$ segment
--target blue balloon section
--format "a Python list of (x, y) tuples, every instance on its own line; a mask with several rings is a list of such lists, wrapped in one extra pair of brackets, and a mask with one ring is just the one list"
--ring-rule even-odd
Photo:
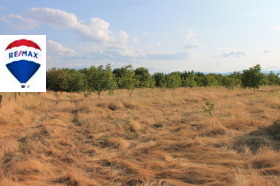
[(36, 72), (39, 69), (40, 65), (40, 64), (30, 61), (24, 60), (20, 60), (18, 61), (17, 61), (10, 63), (6, 65), (9, 70), (20, 83), (26, 83)]

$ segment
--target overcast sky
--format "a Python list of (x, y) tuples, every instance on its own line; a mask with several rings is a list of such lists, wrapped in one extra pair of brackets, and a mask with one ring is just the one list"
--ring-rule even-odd
[(245, 69), (260, 63), (263, 70), (280, 70), (280, 0), (274, 0), (137, 0), (28, 0), (24, 1), (14, 0), (0, 0), (0, 34), (5, 35), (43, 34), (47, 36), (47, 67), (57, 67), (80, 68), (89, 67), (93, 65), (105, 65), (109, 63), (114, 67), (121, 67), (131, 63), (135, 68), (140, 66), (147, 67), (152, 72), (160, 71), (165, 72), (190, 70), (206, 72), (230, 72)]

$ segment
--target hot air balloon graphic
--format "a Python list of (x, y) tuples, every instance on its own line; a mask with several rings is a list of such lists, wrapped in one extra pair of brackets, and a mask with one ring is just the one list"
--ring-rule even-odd
[[(41, 49), (38, 44), (30, 40), (22, 39), (18, 40), (16, 40), (10, 43), (6, 48), (5, 52), (5, 56), (6, 66), (13, 76), (22, 84), (24, 84), (28, 82), (33, 75), (37, 72), (41, 65), (41, 61), (42, 57)], [(21, 86), (24, 87), (26, 86)]]

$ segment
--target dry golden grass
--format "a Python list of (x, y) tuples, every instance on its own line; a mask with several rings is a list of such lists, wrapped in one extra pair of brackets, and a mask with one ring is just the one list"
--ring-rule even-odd
[[(229, 91), (223, 88), (213, 88), (209, 89), (199, 88), (181, 88), (174, 91), (158, 89), (137, 89), (130, 101), (127, 90), (117, 90), (113, 96), (103, 94), (100, 99), (94, 93), (85, 98), (83, 94), (71, 93), (59, 93), (49, 92), (42, 94), (23, 94), (15, 99), (14, 94), (4, 94), (2, 106), (0, 110), (0, 185), (72, 185), (141, 185), (145, 186), (156, 185), (238, 185), (280, 185), (280, 87), (263, 87), (257, 91), (240, 89)], [(203, 110), (202, 105), (209, 101), (215, 104), (215, 109), (211, 118)]]

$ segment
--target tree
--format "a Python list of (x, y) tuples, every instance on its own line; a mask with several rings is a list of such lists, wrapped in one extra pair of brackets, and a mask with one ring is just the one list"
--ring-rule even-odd
[(120, 88), (124, 88), (129, 90), (129, 94), (130, 98), (132, 98), (132, 94), (137, 86), (139, 85), (139, 80), (135, 78), (135, 71), (133, 69), (132, 65), (126, 65), (128, 66), (124, 66), (122, 69), (123, 72), (121, 77), (119, 78), (118, 83)]
[(204, 87), (208, 87), (210, 88), (211, 86), (218, 85), (218, 81), (217, 80), (213, 74), (207, 74), (209, 75), (205, 75), (202, 79), (202, 84)]
[(243, 70), (243, 74), (241, 76), (241, 86), (244, 88), (254, 88), (254, 91), (259, 88), (262, 84), (262, 81), (264, 77), (264, 75), (265, 74), (261, 73), (261, 67), (258, 63), (256, 66), (251, 67), (247, 70)]
[(229, 77), (235, 79), (236, 85), (241, 85), (241, 78), (242, 74), (239, 72), (233, 72), (233, 73), (229, 75)]
[(156, 87), (158, 87), (162, 88), (166, 87), (166, 75), (164, 73), (158, 72), (153, 75), (153, 76), (155, 83)]
[(195, 75), (194, 79), (198, 87), (199, 86), (201, 86), (199, 87), (204, 86), (203, 80), (205, 76), (206, 75), (200, 72), (196, 72)]
[(193, 70), (191, 71), (185, 71), (180, 74), (181, 75), (181, 79), (185, 79), (190, 76), (194, 76), (195, 74)]
[(194, 75), (190, 75), (188, 76), (182, 80), (182, 84), (184, 87), (188, 87), (192, 88), (196, 86), (197, 86), (196, 81), (195, 83)]
[(141, 88), (145, 87), (148, 88), (153, 88), (155, 86), (155, 82), (151, 75), (150, 74), (147, 68), (141, 67), (135, 69), (135, 77), (139, 82), (138, 87)]
[(125, 69), (126, 68), (115, 68), (113, 71), (113, 73), (115, 76), (118, 81), (123, 75), (125, 70)]
[(167, 88), (175, 90), (176, 88), (181, 86), (182, 84), (182, 82), (181, 77), (179, 72), (173, 72), (169, 74), (168, 74), (166, 78), (166, 86)]
[(67, 91), (68, 86), (67, 79), (69, 75), (69, 69), (63, 69), (51, 68), (53, 69), (49, 69), (46, 74), (47, 85), (47, 89), (49, 90), (58, 91)]
[(67, 79), (67, 85), (68, 83), (67, 90), (67, 91), (74, 92), (78, 92), (85, 91), (87, 89), (87, 85), (86, 78), (85, 74), (79, 71), (72, 69), (74, 70), (70, 70), (69, 75)]
[(270, 85), (270, 82), (267, 74), (263, 73), (263, 77), (261, 83), (261, 85), (265, 86)]
[(2, 95), (0, 95), (0, 109), (1, 107), (2, 99)]
[(267, 73), (267, 78), (269, 82), (267, 83), (270, 85), (279, 85), (278, 82), (280, 82), (279, 79), (280, 81), (279, 74), (275, 74), (271, 71), (268, 75)]
[(222, 79), (222, 86), (226, 87), (227, 89), (232, 90), (238, 85), (237, 80), (233, 78), (228, 76), (224, 76)]
[(110, 64), (109, 66), (108, 64), (104, 70), (102, 65), (101, 64), (98, 68), (94, 67), (95, 66), (90, 67), (87, 73), (87, 75), (89, 90), (92, 92), (96, 92), (100, 98), (101, 93), (104, 91), (109, 91), (109, 93), (113, 93), (113, 92), (117, 87), (116, 81), (115, 80), (114, 75), (112, 72)]

